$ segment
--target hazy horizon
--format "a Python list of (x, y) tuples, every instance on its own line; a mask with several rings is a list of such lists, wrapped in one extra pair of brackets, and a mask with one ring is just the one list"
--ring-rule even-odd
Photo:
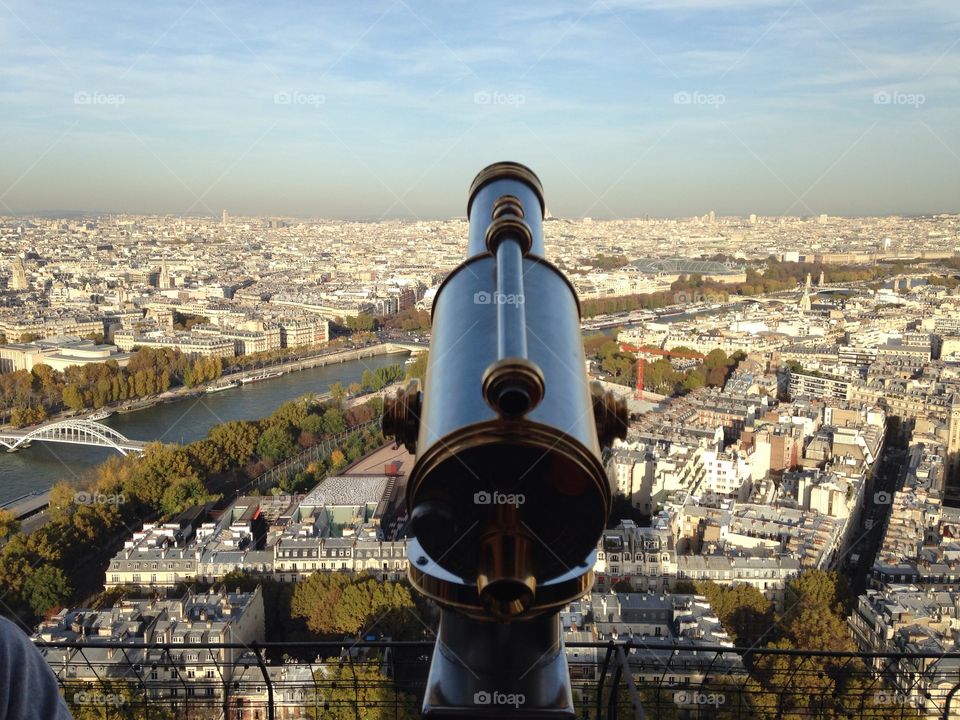
[(460, 0), (439, 5), (392, 0), (359, 6), (303, 6), (282, 2), (266, 7), (193, 0), (157, 6), (61, 2), (48, 6), (15, 0), (0, 4), (0, 53), (4, 66), (0, 144), (0, 214), (64, 212), (135, 214), (273, 216), (352, 219), (447, 218), (463, 215), (468, 183), (482, 166), (504, 158), (526, 163), (542, 177), (550, 210), (561, 218), (683, 218), (713, 211), (722, 216), (902, 216), (956, 213), (960, 196), (960, 5), (946, 0), (837, 4), (802, 0), (597, 0), (592, 3), (495, 3), (480, 8)]

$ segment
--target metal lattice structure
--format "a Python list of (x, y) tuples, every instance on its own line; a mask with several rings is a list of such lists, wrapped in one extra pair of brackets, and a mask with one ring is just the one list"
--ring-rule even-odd
[(98, 422), (82, 419), (69, 419), (45, 424), (28, 431), (8, 431), (0, 432), (0, 444), (12, 452), (35, 441), (106, 447), (112, 448), (125, 455), (131, 452), (142, 452), (148, 443), (140, 441), (130, 440), (115, 430)]
[[(93, 708), (107, 718), (270, 720), (335, 717), (404, 720), (418, 715), (434, 643), (430, 642), (342, 642), (236, 644), (184, 644), (98, 643), (95, 638), (82, 643), (36, 643), (55, 673), (69, 705), (75, 711)], [(687, 645), (583, 642), (565, 645), (578, 718), (586, 720), (716, 718), (775, 720), (853, 720), (887, 718), (960, 718), (960, 673), (934, 673), (936, 666), (958, 667), (960, 654), (857, 653), (776, 649), (744, 649)]]

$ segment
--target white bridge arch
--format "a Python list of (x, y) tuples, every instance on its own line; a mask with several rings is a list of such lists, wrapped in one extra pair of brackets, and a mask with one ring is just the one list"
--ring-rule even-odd
[(142, 452), (146, 446), (145, 442), (128, 439), (114, 429), (94, 421), (82, 419), (69, 419), (45, 424), (28, 431), (0, 431), (0, 445), (12, 451), (26, 444), (37, 441), (106, 447), (112, 448), (125, 455), (131, 452)]

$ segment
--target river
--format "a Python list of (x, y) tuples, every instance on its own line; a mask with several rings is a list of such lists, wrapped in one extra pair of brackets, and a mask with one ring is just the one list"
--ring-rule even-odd
[[(151, 408), (125, 414), (116, 414), (102, 422), (130, 439), (150, 441), (155, 440), (185, 444), (204, 437), (212, 426), (228, 421), (257, 419), (268, 415), (283, 402), (311, 393), (325, 393), (330, 385), (339, 382), (345, 387), (361, 378), (362, 372), (403, 362), (407, 353), (378, 356), (289, 373), (279, 378), (245, 385), (234, 389), (158, 405)], [(78, 478), (115, 452), (109, 449), (75, 445), (34, 442), (30, 448), (13, 453), (0, 453), (0, 503), (34, 491), (45, 491), (60, 480)]]

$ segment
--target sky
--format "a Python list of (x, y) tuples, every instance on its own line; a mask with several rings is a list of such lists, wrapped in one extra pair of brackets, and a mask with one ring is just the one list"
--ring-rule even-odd
[(374, 0), (254, 3), (210, 0), (152, 2), (0, 0), (0, 213), (62, 211), (293, 216), (354, 219), (447, 218), (464, 214), (468, 183), (488, 163), (506, 159), (527, 163), (543, 179), (549, 212), (561, 217), (684, 217), (714, 211), (721, 215), (880, 215), (960, 212), (960, 4), (955, 0), (784, 0), (590, 0), (541, 2)]

